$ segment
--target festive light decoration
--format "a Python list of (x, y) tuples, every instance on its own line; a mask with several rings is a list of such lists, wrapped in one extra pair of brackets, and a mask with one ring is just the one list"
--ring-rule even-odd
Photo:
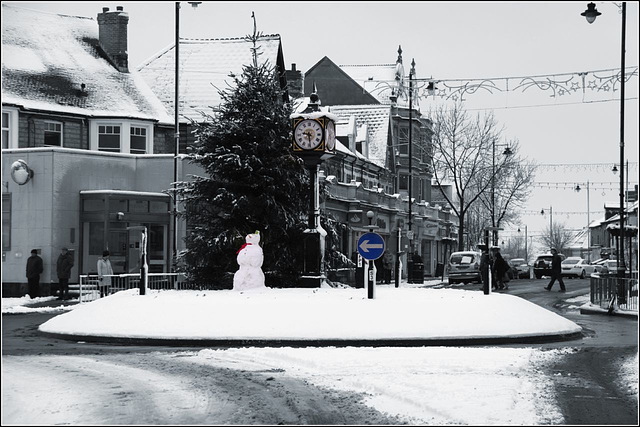
[[(479, 93), (524, 92), (534, 89), (550, 92), (550, 97), (556, 98), (581, 92), (583, 96), (588, 92), (602, 93), (618, 91), (621, 83), (621, 69), (605, 69), (588, 71), (528, 76), (523, 76), (459, 79), (413, 78), (416, 99), (432, 97), (450, 101), (465, 101), (467, 96)], [(397, 81), (377, 80), (369, 80), (362, 85), (372, 93), (385, 91), (397, 85), (396, 94), (406, 92), (407, 88), (403, 85), (401, 80), (399, 86)], [(638, 75), (638, 66), (625, 67), (624, 81), (627, 82)]]

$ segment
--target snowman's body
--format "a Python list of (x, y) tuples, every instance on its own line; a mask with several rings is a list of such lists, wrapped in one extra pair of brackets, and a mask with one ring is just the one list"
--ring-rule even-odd
[(263, 261), (263, 253), (262, 249), (259, 245), (260, 238), (260, 234), (257, 232), (246, 236), (246, 243), (239, 251), (237, 255), (237, 261), (239, 265), (238, 271), (234, 274), (233, 287), (234, 290), (244, 290), (260, 288), (265, 288), (265, 279), (261, 268)]

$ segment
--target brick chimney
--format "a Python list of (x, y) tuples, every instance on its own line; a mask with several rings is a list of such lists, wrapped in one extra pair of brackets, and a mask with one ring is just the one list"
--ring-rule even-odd
[(300, 71), (298, 71), (295, 63), (292, 63), (291, 70), (285, 70), (285, 74), (287, 82), (288, 93), (291, 98), (300, 98), (304, 96), (303, 91), (304, 77)]
[(104, 7), (102, 13), (98, 14), (97, 19), (99, 27), (99, 42), (102, 48), (112, 60), (120, 72), (129, 72), (128, 67), (128, 43), (127, 30), (129, 17), (127, 12), (124, 12), (122, 6), (117, 6), (116, 11), (109, 11), (109, 7)]

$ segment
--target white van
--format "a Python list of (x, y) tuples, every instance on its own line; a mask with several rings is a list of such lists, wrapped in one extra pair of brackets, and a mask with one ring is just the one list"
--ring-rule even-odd
[(448, 266), (448, 280), (449, 284), (462, 283), (472, 283), (470, 282), (482, 283), (481, 270), (480, 272), (481, 253), (474, 251), (464, 251), (460, 252), (453, 252), (450, 256)]

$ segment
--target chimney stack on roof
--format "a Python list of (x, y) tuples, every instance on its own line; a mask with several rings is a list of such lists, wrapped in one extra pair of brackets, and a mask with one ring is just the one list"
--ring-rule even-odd
[(297, 68), (296, 64), (292, 62), (291, 66), (291, 70), (285, 70), (285, 75), (287, 82), (287, 88), (289, 96), (295, 99), (303, 97), (304, 76)]
[(129, 17), (127, 12), (124, 11), (122, 6), (117, 6), (116, 11), (109, 12), (109, 7), (103, 7), (103, 12), (98, 14), (97, 19), (99, 27), (99, 42), (102, 48), (112, 60), (120, 72), (128, 72), (128, 34), (127, 30)]

